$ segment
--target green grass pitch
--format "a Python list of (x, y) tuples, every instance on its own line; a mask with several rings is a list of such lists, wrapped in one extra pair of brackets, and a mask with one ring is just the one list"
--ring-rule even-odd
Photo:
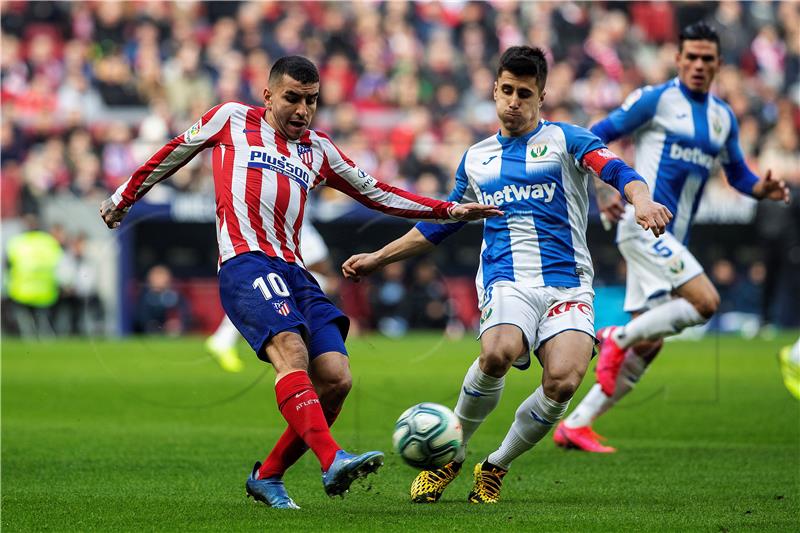
[[(800, 523), (800, 405), (782, 386), (776, 356), (778, 348), (794, 339), (788, 335), (770, 341), (712, 338), (699, 342), (670, 342), (635, 392), (595, 426), (621, 451), (601, 457), (556, 449), (549, 436), (514, 464), (504, 486), (499, 506), (473, 506), (464, 501), (471, 485), (471, 466), (495, 448), (504, 435), (518, 403), (538, 385), (541, 370), (511, 371), (500, 406), (472, 439), (466, 468), (437, 505), (414, 505), (406, 492), (415, 472), (391, 452), (391, 432), (396, 417), (411, 404), (433, 400), (453, 407), (464, 372), (479, 350), (475, 340), (449, 341), (432, 333), (395, 340), (371, 337), (349, 341), (355, 385), (333, 434), (349, 450), (381, 449), (388, 453), (385, 466), (341, 499), (324, 496), (317, 462), (309, 453), (285, 476), (288, 490), (303, 510), (297, 512), (272, 510), (245, 497), (244, 482), (254, 461), (262, 459), (285, 425), (275, 407), (272, 370), (246, 352), (246, 372), (226, 375), (204, 354), (201, 338), (136, 338), (124, 341), (61, 340), (43, 344), (5, 339), (2, 345), (2, 531), (326, 531), (702, 531), (797, 531)], [(592, 381), (590, 373), (576, 398), (582, 398)]]

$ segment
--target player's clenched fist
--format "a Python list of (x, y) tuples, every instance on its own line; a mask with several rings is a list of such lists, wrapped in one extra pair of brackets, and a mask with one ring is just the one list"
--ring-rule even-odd
[(119, 209), (114, 203), (110, 197), (102, 202), (100, 209), (100, 214), (107, 227), (114, 229), (120, 226), (121, 222), (126, 215), (128, 211), (127, 209)]
[(353, 255), (342, 264), (342, 273), (345, 278), (356, 282), (360, 281), (361, 277), (369, 275), (381, 266), (379, 261), (375, 253), (364, 253)]
[(672, 218), (672, 213), (663, 205), (653, 201), (648, 198), (644, 198), (634, 203), (636, 220), (639, 225), (646, 230), (651, 230), (656, 237), (664, 233), (667, 225)]

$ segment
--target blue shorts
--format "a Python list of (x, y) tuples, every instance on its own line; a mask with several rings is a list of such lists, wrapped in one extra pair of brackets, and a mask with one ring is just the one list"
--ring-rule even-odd
[(349, 320), (325, 295), (312, 275), (299, 265), (286, 262), (259, 252), (252, 252), (239, 255), (224, 262), (219, 271), (219, 286), (222, 305), (228, 316), (256, 353), (259, 358), (268, 362), (264, 347), (278, 333), (289, 330), (299, 331), (306, 343), (310, 359), (327, 352), (347, 353), (344, 343), (349, 327)]

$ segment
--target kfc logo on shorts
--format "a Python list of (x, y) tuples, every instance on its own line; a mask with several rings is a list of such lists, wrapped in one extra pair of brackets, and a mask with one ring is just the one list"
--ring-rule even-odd
[(588, 316), (591, 316), (592, 309), (590, 305), (584, 302), (572, 301), (561, 302), (550, 309), (547, 315), (549, 317), (554, 317), (570, 311), (574, 309)]

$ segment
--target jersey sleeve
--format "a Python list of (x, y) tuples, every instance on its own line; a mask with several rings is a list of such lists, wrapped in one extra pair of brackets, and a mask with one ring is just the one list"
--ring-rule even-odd
[[(462, 228), (467, 223), (461, 221), (444, 224), (436, 224), (428, 222), (419, 222), (415, 226), (427, 240), (436, 245)], [(449, 201), (458, 202), (473, 202), (477, 200), (474, 190), (470, 187), (466, 173), (465, 167), (466, 153), (465, 153), (456, 172), (455, 181), (455, 186), (448, 198)]]
[(323, 151), (323, 163), (320, 169), (321, 182), (346, 194), (367, 207), (392, 215), (404, 218), (437, 220), (441, 222), (451, 222), (450, 209), (455, 205), (453, 202), (436, 200), (415, 194), (379, 181), (357, 166), (324, 134), (317, 132), (321, 140)]
[(207, 112), (185, 132), (177, 136), (164, 146), (145, 163), (136, 170), (128, 180), (119, 187), (111, 197), (117, 208), (124, 209), (128, 208), (151, 189), (154, 185), (172, 175), (204, 149), (217, 143), (225, 125), (229, 118), (235, 106), (240, 104), (227, 103), (216, 106)]
[(736, 118), (728, 108), (728, 110), (731, 122), (731, 126), (729, 134), (720, 153), (720, 161), (724, 170), (729, 183), (733, 187), (744, 194), (752, 196), (752, 191), (754, 186), (760, 179), (749, 169), (747, 165), (739, 143), (739, 137), (738, 124)]
[(620, 106), (612, 111), (609, 116), (591, 127), (591, 131), (605, 143), (609, 143), (623, 136), (631, 133), (653, 118), (661, 92), (652, 87), (648, 86), (634, 90)]
[(567, 146), (567, 152), (571, 155), (576, 166), (581, 170), (599, 178), (615, 188), (624, 195), (624, 187), (632, 181), (640, 181), (645, 182), (645, 180), (626, 164), (613, 152), (593, 133), (581, 127), (568, 124), (558, 123), (564, 132)]

